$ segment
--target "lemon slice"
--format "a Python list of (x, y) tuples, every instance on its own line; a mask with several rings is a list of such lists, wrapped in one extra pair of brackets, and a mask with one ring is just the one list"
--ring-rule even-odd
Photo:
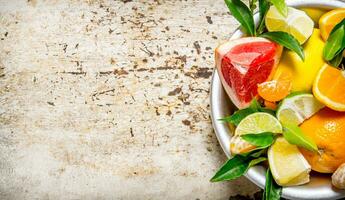
[(268, 159), (270, 168), (274, 179), (275, 179), (276, 183), (282, 186), (287, 186), (300, 185), (309, 182), (309, 174), (311, 170), (311, 167), (295, 145), (288, 143), (282, 136), (276, 139), (274, 144), (269, 148), (268, 153)]
[(267, 13), (265, 20), (265, 22), (266, 26), (269, 31), (281, 31), (289, 33), (295, 37), (299, 42), (301, 44), (303, 44), (311, 35), (313, 31), (314, 26), (314, 22), (313, 21), (304, 11), (300, 10), (290, 7), (288, 7), (288, 14), (285, 18), (282, 14), (281, 15), (275, 6), (271, 6)]
[(273, 116), (267, 113), (262, 112), (258, 112), (247, 116), (240, 122), (235, 131), (235, 135), (252, 134), (266, 132), (278, 133), (282, 133), (282, 127), (279, 121)]
[(309, 118), (325, 106), (317, 100), (312, 94), (297, 94), (299, 95), (294, 95), (283, 100), (277, 111), (276, 115), (278, 120), (282, 123), (286, 123), (298, 125), (302, 123), (304, 121)]

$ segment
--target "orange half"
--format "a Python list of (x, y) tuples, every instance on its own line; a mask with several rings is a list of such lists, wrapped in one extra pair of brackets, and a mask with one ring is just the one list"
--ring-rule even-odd
[(328, 107), (334, 110), (339, 111), (345, 111), (345, 71), (338, 69), (327, 64), (325, 64), (319, 71), (317, 76), (313, 85), (313, 91), (314, 95), (317, 99)]

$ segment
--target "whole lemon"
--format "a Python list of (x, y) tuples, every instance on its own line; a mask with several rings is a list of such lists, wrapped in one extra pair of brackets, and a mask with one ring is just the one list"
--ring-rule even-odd
[(282, 55), (280, 62), (278, 65), (277, 70), (275, 74), (274, 79), (278, 78), (282, 74), (288, 74), (288, 73), (292, 74), (292, 92), (299, 91), (303, 91), (307, 92), (311, 91), (314, 80), (319, 70), (325, 63), (323, 59), (323, 49), (325, 44), (320, 35), (319, 29), (314, 29), (312, 34), (309, 39), (303, 46), (305, 57), (304, 61), (294, 52), (289, 50), (285, 50)]

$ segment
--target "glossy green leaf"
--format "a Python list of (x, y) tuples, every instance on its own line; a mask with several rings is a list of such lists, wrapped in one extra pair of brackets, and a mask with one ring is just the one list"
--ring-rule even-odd
[(249, 157), (247, 157), (237, 154), (226, 162), (216, 173), (213, 177), (212, 176), (211, 182), (215, 182), (227, 180), (233, 180), (243, 175), (247, 170), (249, 166), (249, 164), (251, 160)]
[(285, 17), (287, 17), (288, 13), (288, 8), (285, 2), (285, 0), (269, 0), (277, 9), (280, 14), (281, 14)]
[(225, 2), (231, 13), (237, 20), (241, 25), (245, 31), (249, 36), (255, 36), (256, 34), (255, 30), (255, 26), (254, 22), (253, 15), (252, 11), (240, 0), (225, 0)]
[(275, 134), (274, 134), (270, 132), (262, 132), (264, 133), (251, 134), (247, 134), (241, 135), (241, 138), (246, 141), (255, 146), (260, 147), (266, 148), (273, 144), (273, 143), (275, 139)]
[(235, 113), (231, 115), (231, 116), (220, 119), (218, 120), (231, 123), (237, 126), (242, 120), (243, 119), (247, 116), (253, 113), (257, 112), (257, 111), (252, 109), (252, 108), (248, 107), (250, 108), (247, 108), (233, 112)]
[(220, 121), (227, 122), (231, 123), (237, 126), (244, 118), (251, 114), (258, 112), (265, 112), (275, 116), (275, 111), (273, 111), (273, 110), (261, 107), (261, 106), (258, 101), (254, 98), (251, 102), (250, 106), (247, 108), (236, 111), (230, 116), (223, 118), (219, 119)]
[(265, 28), (265, 17), (268, 10), (270, 6), (270, 5), (269, 1), (265, 0), (259, 0), (259, 16), (260, 14), (259, 26), (257, 28), (257, 34), (259, 34), (263, 33), (263, 32)]
[(271, 40), (287, 48), (288, 49), (293, 51), (297, 53), (302, 60), (304, 60), (304, 55), (303, 48), (295, 38), (290, 34), (285, 32), (277, 31), (275, 32), (267, 32), (260, 35), (260, 37), (263, 37)]
[(280, 200), (281, 195), (282, 191), (282, 187), (277, 184), (274, 180), (269, 168), (268, 167), (266, 174), (266, 178), (265, 187), (263, 195), (263, 200)]
[(254, 159), (250, 161), (249, 166), (248, 170), (250, 167), (251, 167), (256, 165), (262, 162), (267, 160), (267, 158), (265, 157), (261, 157)]
[(272, 115), (275, 116), (275, 111), (274, 110), (263, 107), (260, 107), (259, 112), (264, 112)]
[(317, 145), (310, 139), (305, 136), (302, 131), (297, 125), (289, 124), (283, 124), (283, 135), (286, 140), (291, 144), (298, 145), (296, 146), (302, 147), (308, 150), (316, 152), (318, 151)]
[(263, 157), (257, 157), (259, 158), (249, 156), (245, 156), (238, 154), (237, 154), (226, 162), (216, 173), (213, 178), (209, 181), (214, 182), (216, 182), (228, 180), (233, 180), (245, 174), (249, 168), (263, 161), (267, 160), (267, 158)]
[(259, 149), (255, 149), (251, 151), (248, 153), (247, 152), (248, 156), (255, 158), (257, 158), (263, 155), (267, 152), (267, 149), (265, 148), (261, 149), (263, 148), (257, 148)]
[(342, 63), (343, 57), (343, 52), (338, 53), (330, 62), (329, 60), (329, 63), (330, 65), (336, 67), (340, 67), (338, 66)]
[(264, 112), (268, 113), (272, 115), (275, 115), (275, 112), (272, 110), (265, 108), (261, 107), (261, 106), (258, 101), (254, 98), (251, 102), (248, 108), (243, 109), (236, 111), (230, 116), (223, 118), (219, 119), (220, 121), (227, 122), (231, 123), (237, 126), (244, 118), (251, 114), (258, 112)]
[(331, 32), (326, 42), (325, 46), (323, 50), (323, 56), (326, 61), (330, 61), (334, 59), (336, 56), (337, 55), (343, 51), (345, 47), (345, 19), (344, 19), (334, 27)]

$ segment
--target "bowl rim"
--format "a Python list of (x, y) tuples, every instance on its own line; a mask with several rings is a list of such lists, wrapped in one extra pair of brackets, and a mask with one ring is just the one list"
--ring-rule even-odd
[[(229, 158), (231, 155), (229, 148), (230, 140), (231, 137), (229, 133), (231, 132), (229, 127), (218, 121), (218, 119), (224, 116), (220, 109), (215, 109), (220, 107), (224, 109), (229, 107), (226, 103), (219, 100), (220, 94), (224, 92), (217, 70), (215, 68), (211, 81), (210, 98), (211, 118), (214, 131), (221, 146), (227, 157)], [(345, 197), (345, 190), (339, 190), (327, 185), (328, 186), (320, 189), (316, 187), (313, 192), (307, 193), (303, 190), (309, 190), (311, 189), (302, 188), (301, 190), (301, 186), (287, 187), (283, 187), (282, 197), (290, 199), (299, 199), (303, 200), (320, 199), (339, 199)], [(286, 2), (288, 6), (304, 8), (319, 8), (326, 9), (345, 8), (345, 3), (337, 0), (314, 0), (310, 1), (300, 0), (287, 0)], [(248, 170), (248, 171), (245, 175), (249, 180), (258, 186), (263, 190), (265, 183), (265, 171), (264, 167), (260, 166), (254, 166)], [(229, 39), (241, 38), (243, 34), (239, 27), (237, 28)], [(257, 12), (254, 16), (255, 23), (257, 24), (259, 20), (259, 16)], [(227, 103), (231, 103), (231, 101)]]

